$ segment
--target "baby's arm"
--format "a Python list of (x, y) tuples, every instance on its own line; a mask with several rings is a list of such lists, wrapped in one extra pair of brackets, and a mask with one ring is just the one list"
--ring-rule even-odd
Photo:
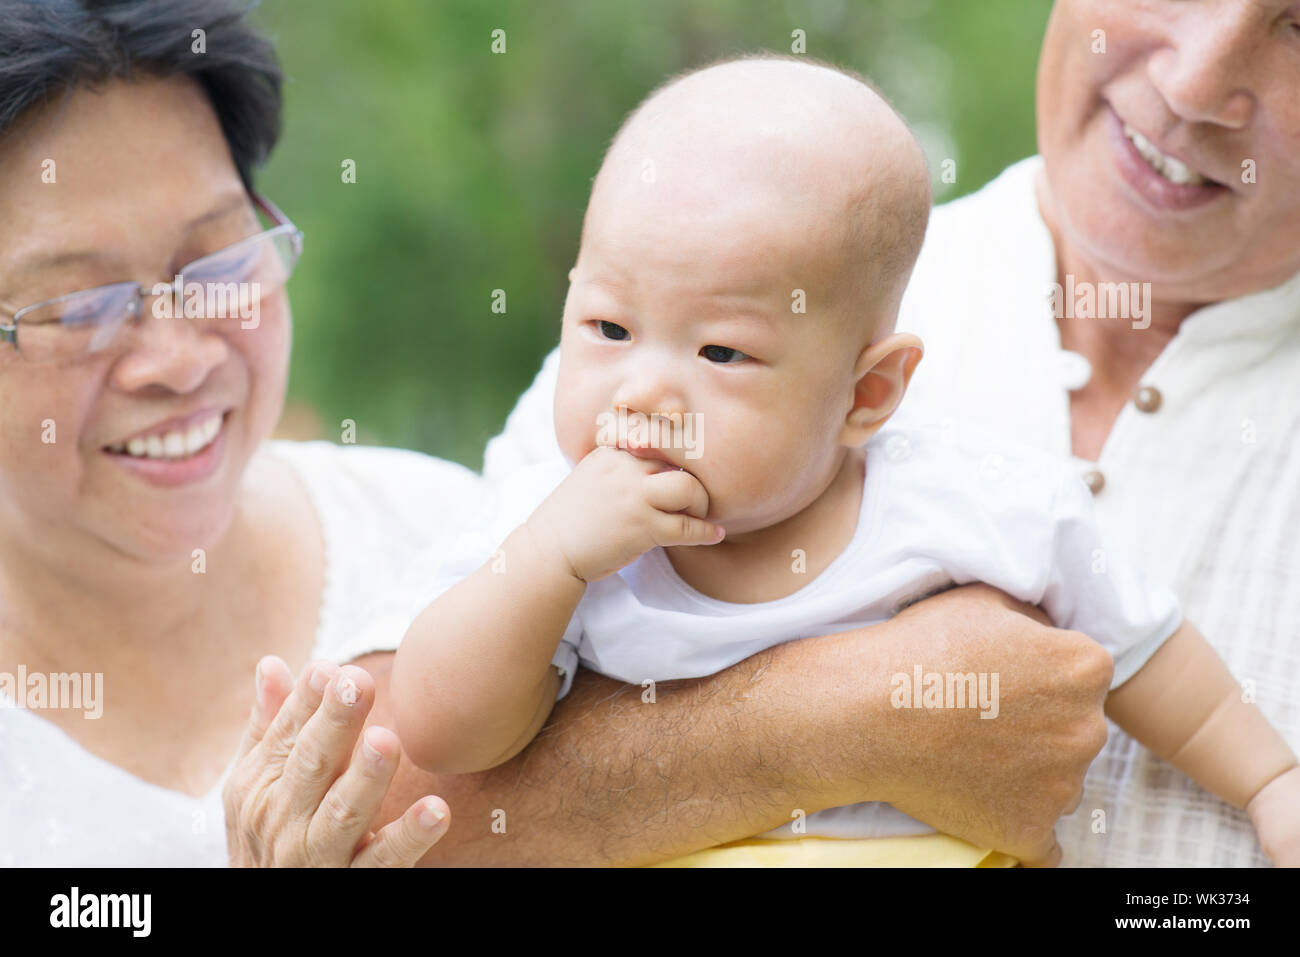
[(549, 714), (559, 688), (559, 677), (550, 664), (556, 648), (585, 591), (586, 583), (574, 577), (561, 556), (540, 546), (526, 524), (513, 531), (493, 558), (426, 607), (409, 627), (395, 658), (392, 684), (399, 735), (408, 754), (422, 767), (435, 772), (462, 773), (487, 769), (508, 760), (533, 738)]
[(393, 705), (404, 749), (421, 766), (432, 771), (463, 774), (503, 764), (525, 747), (542, 727), (554, 703), (559, 683), (550, 661), (589, 583), (616, 572), (656, 545), (714, 544), (721, 539), (721, 529), (701, 519), (708, 509), (707, 493), (693, 475), (613, 449), (599, 447), (581, 461), (523, 525), (509, 535), (498, 554), (427, 607), (412, 624), (396, 655), (392, 680)]
[(1195, 627), (1186, 620), (1134, 676), (1108, 696), (1106, 714), (1147, 748), (1182, 770), (1215, 795), (1238, 808), (1248, 808), (1264, 848), (1278, 864), (1300, 864), (1300, 771), (1295, 754), (1256, 706), (1243, 701), (1242, 689), (1214, 650)]

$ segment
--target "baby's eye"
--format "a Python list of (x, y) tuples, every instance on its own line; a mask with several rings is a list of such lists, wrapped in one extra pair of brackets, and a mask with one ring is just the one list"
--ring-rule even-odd
[(602, 320), (598, 322), (600, 331), (606, 338), (619, 341), (629, 338), (628, 330), (621, 326), (612, 322)]
[(740, 361), (750, 357), (742, 352), (733, 348), (714, 345), (707, 345), (700, 350), (700, 355), (712, 362), (725, 364)]

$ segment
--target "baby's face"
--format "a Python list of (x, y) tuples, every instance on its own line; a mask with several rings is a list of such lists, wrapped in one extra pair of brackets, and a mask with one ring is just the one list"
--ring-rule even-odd
[(840, 434), (853, 401), (853, 366), (869, 336), (851, 314), (871, 314), (872, 304), (855, 301), (844, 285), (840, 233), (784, 207), (755, 189), (726, 190), (737, 198), (720, 200), (714, 190), (705, 204), (644, 202), (635, 183), (592, 205), (565, 306), (555, 418), (561, 450), (574, 464), (599, 444), (628, 448), (694, 474), (709, 495), (708, 519), (726, 527), (729, 538), (777, 523), (809, 505), (826, 488), (844, 453)]

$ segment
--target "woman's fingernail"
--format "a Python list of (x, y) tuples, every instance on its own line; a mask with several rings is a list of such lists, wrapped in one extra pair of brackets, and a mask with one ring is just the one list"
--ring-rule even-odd
[(436, 807), (430, 807), (426, 805), (419, 817), (419, 821), (422, 827), (431, 831), (437, 828), (445, 818), (445, 815), (441, 809)]
[(370, 743), (369, 736), (369, 732), (363, 735), (362, 744), (363, 753), (367, 759), (376, 765), (382, 764), (383, 756), (381, 752)]
[(323, 668), (317, 666), (313, 668), (309, 681), (309, 685), (314, 692), (322, 693), (328, 682), (330, 677)]

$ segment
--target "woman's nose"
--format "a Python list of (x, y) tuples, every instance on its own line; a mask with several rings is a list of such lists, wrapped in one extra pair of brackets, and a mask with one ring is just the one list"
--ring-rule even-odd
[(230, 347), (223, 335), (203, 328), (205, 319), (171, 318), (156, 314), (148, 297), (144, 302), (139, 320), (121, 333), (125, 338), (123, 353), (113, 367), (112, 381), (122, 391), (136, 391), (150, 387), (160, 387), (174, 393), (183, 394), (198, 389), (214, 369), (223, 363), (229, 355)]
[(1178, 21), (1165, 47), (1153, 53), (1148, 62), (1148, 76), (1171, 110), (1184, 121), (1213, 124), (1235, 130), (1245, 128), (1252, 118), (1256, 101), (1253, 77), (1253, 45), (1262, 28), (1257, 15), (1246, 5), (1207, 5), (1195, 11), (1189, 9)]

